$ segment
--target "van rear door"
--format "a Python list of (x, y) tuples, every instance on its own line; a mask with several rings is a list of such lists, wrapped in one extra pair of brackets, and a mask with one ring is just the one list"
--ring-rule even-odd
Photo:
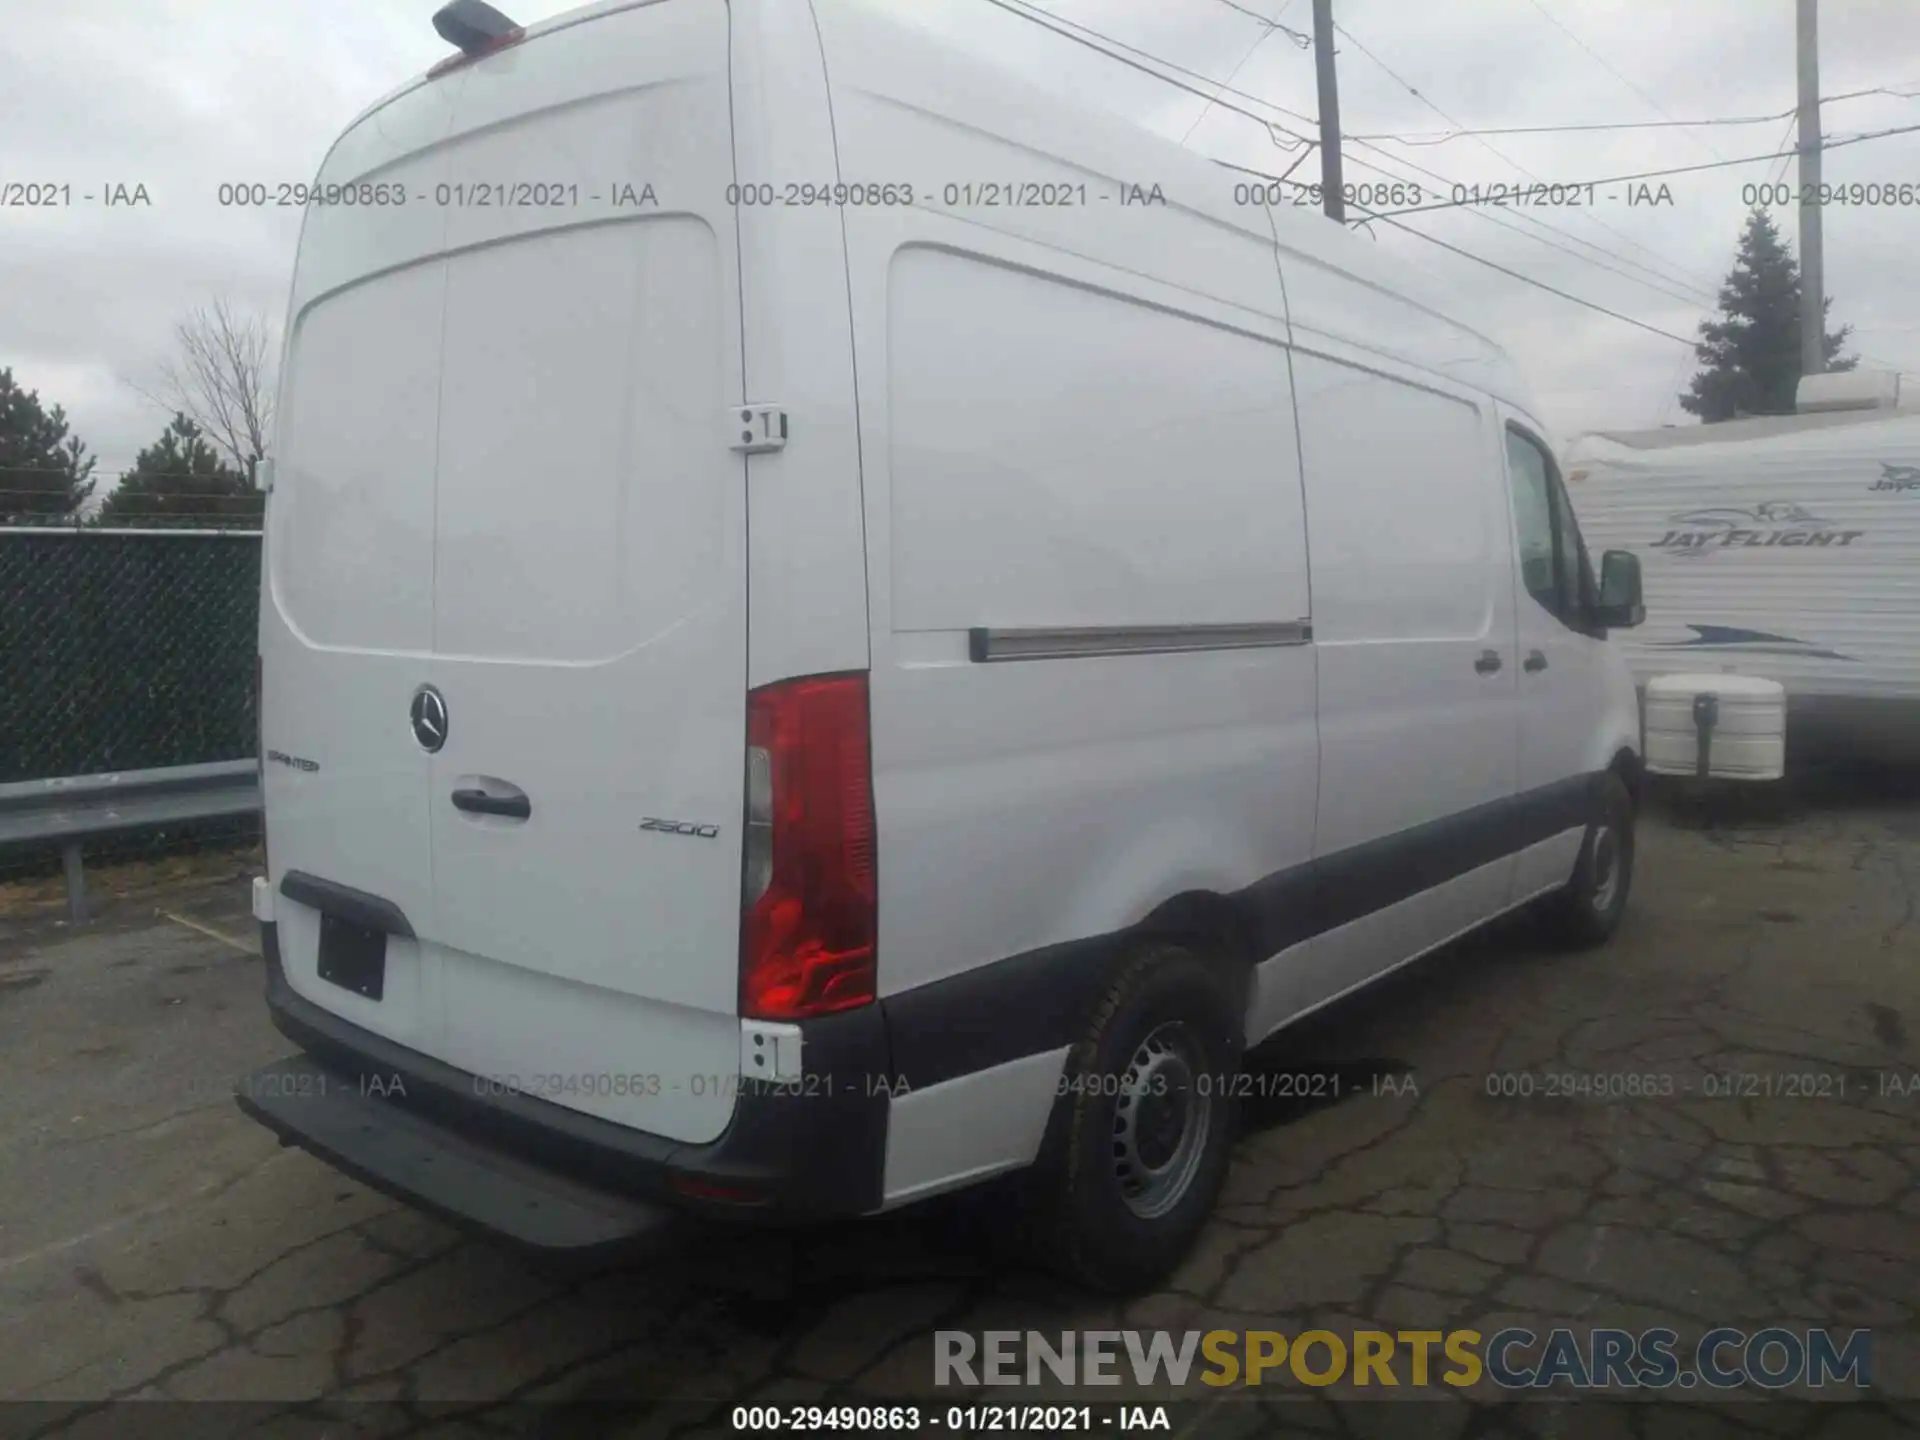
[[(418, 153), (320, 177), (323, 183), (406, 173), (444, 219), (436, 252), (384, 270), (374, 252), (338, 295), (297, 298), (292, 374), (290, 446), (322, 456), (337, 425), (373, 422), (382, 436), (354, 450), (368, 486), (408, 498), (391, 561), (429, 576), (430, 607), (355, 663), (387, 682), (342, 693), (354, 717), (333, 722), (381, 753), (356, 768), (360, 790), (321, 801), (341, 837), (398, 821), (425, 840), (432, 903), (414, 915), (423, 1019), (405, 1042), (480, 1077), (656, 1134), (696, 1144), (719, 1136), (730, 1120), (741, 1045), (737, 1009), (745, 685), (745, 458), (729, 450), (722, 413), (740, 400), (738, 267), (726, 186), (733, 180), (725, 0), (665, 0), (567, 23), (427, 84), (444, 95), (445, 129)], [(305, 391), (355, 390), (351, 369), (427, 343), (434, 383), (405, 404), (316, 419)], [(379, 894), (379, 880), (345, 858), (358, 841), (310, 841), (288, 806), (269, 816), (274, 867), (334, 864)], [(277, 547), (296, 554), (326, 537), (293, 485), (275, 525)], [(363, 1024), (368, 1002), (310, 977), (301, 993)], [(330, 213), (303, 236), (302, 264), (350, 220)], [(325, 610), (325, 567), (304, 563), (302, 606)], [(303, 340), (352, 316), (351, 333), (320, 355)], [(379, 219), (359, 216), (355, 244), (377, 253)], [(382, 774), (411, 766), (406, 789), (376, 794)]]

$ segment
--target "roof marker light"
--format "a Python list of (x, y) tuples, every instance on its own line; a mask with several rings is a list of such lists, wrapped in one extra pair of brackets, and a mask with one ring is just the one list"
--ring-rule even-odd
[(458, 48), (461, 53), (438, 63), (427, 73), (430, 78), (503, 49), (525, 38), (525, 29), (482, 0), (450, 0), (433, 17), (433, 26), (441, 37)]

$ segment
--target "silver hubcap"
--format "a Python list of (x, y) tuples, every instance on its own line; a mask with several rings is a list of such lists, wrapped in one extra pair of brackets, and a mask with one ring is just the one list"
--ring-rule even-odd
[(1152, 1031), (1132, 1056), (1119, 1088), (1113, 1128), (1114, 1172), (1127, 1207), (1142, 1219), (1156, 1219), (1177, 1205), (1188, 1190), (1199, 1167), (1209, 1131), (1212, 1110), (1206, 1098), (1197, 1093), (1198, 1052), (1184, 1024), (1169, 1022)]
[(1620, 848), (1618, 837), (1610, 826), (1603, 825), (1595, 831), (1592, 850), (1592, 864), (1593, 878), (1591, 903), (1596, 912), (1604, 912), (1610, 909), (1615, 899), (1621, 879)]

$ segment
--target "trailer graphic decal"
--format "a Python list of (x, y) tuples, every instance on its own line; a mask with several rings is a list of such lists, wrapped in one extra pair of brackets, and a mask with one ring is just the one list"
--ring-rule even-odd
[(1873, 491), (1887, 491), (1900, 492), (1920, 490), (1920, 466), (1900, 465), (1879, 461), (1883, 475), (1868, 488)]
[(1797, 638), (1736, 627), (1690, 624), (1685, 627), (1695, 632), (1695, 638), (1683, 641), (1659, 642), (1649, 648), (1735, 650), (1739, 653), (1793, 655), (1853, 662), (1853, 658)]
[(1796, 503), (1774, 501), (1758, 503), (1750, 509), (1730, 507), (1693, 510), (1669, 516), (1670, 530), (1650, 546), (1684, 558), (1695, 558), (1732, 547), (1846, 547), (1866, 533), (1861, 530), (1840, 530)]

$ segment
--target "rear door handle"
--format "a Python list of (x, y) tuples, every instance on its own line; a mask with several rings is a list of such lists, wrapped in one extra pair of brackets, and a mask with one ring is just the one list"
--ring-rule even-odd
[(1503, 663), (1501, 655), (1495, 650), (1488, 649), (1482, 651), (1474, 663), (1474, 667), (1477, 672), (1483, 674), (1492, 674), (1498, 672), (1502, 667)]
[(467, 813), (494, 815), (518, 819), (530, 818), (531, 808), (530, 799), (524, 795), (497, 796), (480, 789), (457, 789), (452, 792), (451, 800), (455, 807)]
[(1542, 671), (1548, 667), (1548, 661), (1544, 653), (1538, 650), (1534, 650), (1529, 652), (1523, 663), (1523, 669), (1528, 672), (1537, 672)]

